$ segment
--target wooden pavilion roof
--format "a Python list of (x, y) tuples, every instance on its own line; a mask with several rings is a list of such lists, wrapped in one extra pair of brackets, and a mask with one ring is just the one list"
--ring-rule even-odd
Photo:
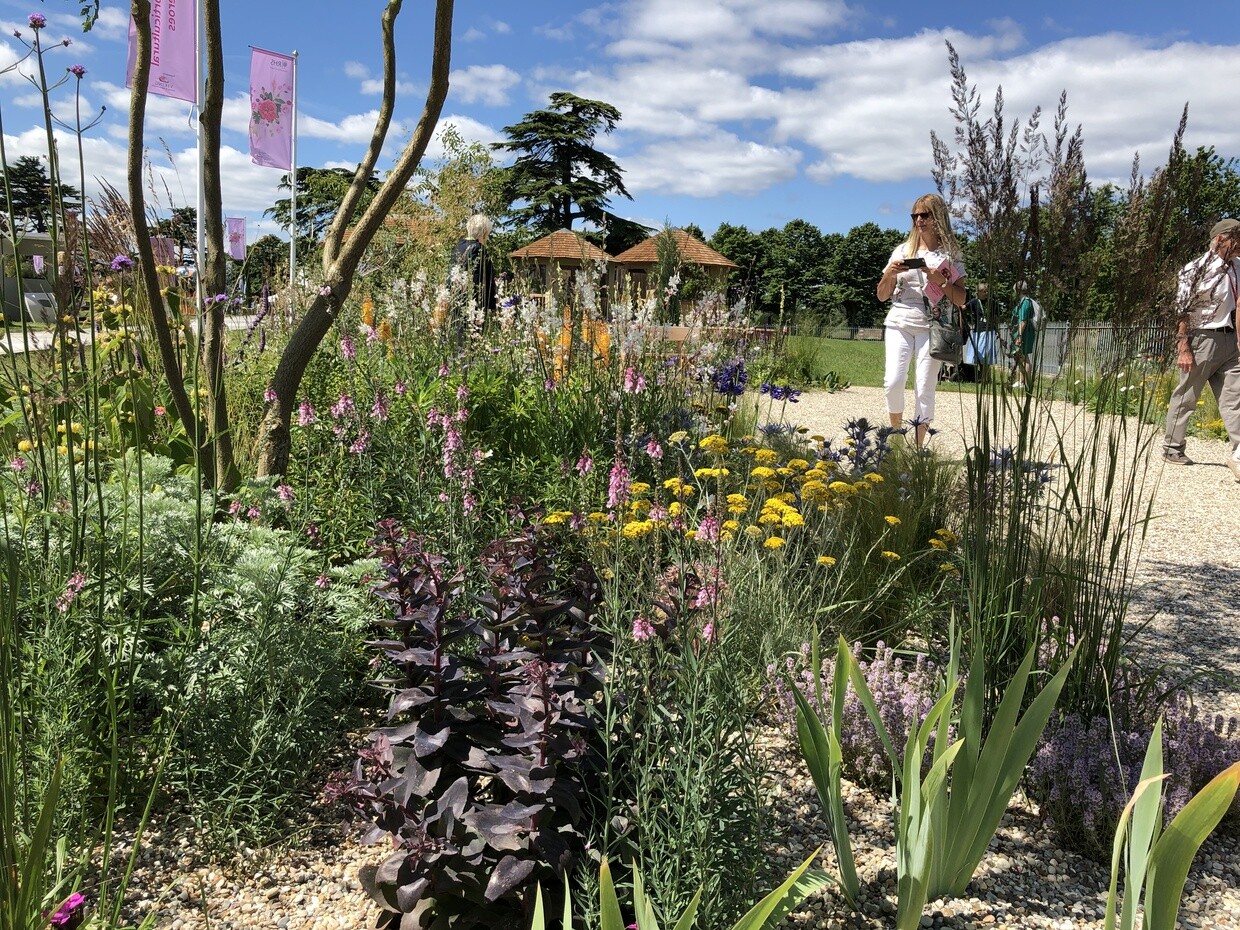
[(510, 258), (527, 259), (546, 259), (554, 261), (573, 260), (584, 262), (591, 261), (613, 262), (613, 257), (579, 234), (563, 228), (554, 232), (510, 253)]
[[(710, 267), (738, 268), (737, 264), (692, 235), (679, 228), (670, 230), (682, 258), (687, 261)], [(637, 245), (616, 256), (614, 261), (619, 264), (656, 264), (658, 260), (657, 245), (660, 233), (656, 233)]]

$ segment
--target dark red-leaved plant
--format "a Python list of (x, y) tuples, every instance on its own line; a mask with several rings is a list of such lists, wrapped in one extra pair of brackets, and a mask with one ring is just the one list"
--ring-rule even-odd
[(597, 727), (588, 704), (600, 689), (610, 641), (593, 623), (602, 588), (589, 563), (574, 561), (534, 528), (491, 543), (481, 554), (479, 567), (486, 580), (478, 594), (467, 590), (466, 573), (426, 547), (425, 540), (388, 521), (380, 524), (374, 545), (386, 573), (376, 592), (390, 605), (389, 637), (375, 643), (395, 673), (377, 683), (392, 692), (387, 726), (377, 730), (360, 754), (344, 798), (375, 821), (368, 840), (390, 839), (396, 851), (380, 865), (362, 873), (369, 891), (386, 911), (379, 926), (519, 926), (524, 920), (521, 894), (537, 879), (553, 887), (584, 847), (587, 788), (599, 761)]

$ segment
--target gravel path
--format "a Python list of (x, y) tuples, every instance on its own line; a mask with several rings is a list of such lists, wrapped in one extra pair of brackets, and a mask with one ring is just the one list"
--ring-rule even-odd
[[(1141, 648), (1194, 669), (1220, 672), (1218, 687), (1204, 699), (1211, 709), (1240, 715), (1240, 642), (1236, 634), (1240, 596), (1240, 487), (1223, 464), (1226, 445), (1190, 438), (1187, 453), (1201, 464), (1192, 467), (1162, 466), (1157, 441), (1150, 448), (1149, 486), (1156, 516), (1138, 566), (1134, 618), (1150, 620), (1138, 641)], [(244, 930), (259, 927), (325, 930), (373, 926), (375, 910), (357, 883), (358, 868), (383, 858), (381, 848), (363, 848), (323, 810), (307, 810), (307, 828), (290, 847), (267, 852), (247, 851), (225, 866), (207, 860), (189, 835), (174, 831), (148, 836), (129, 899), (130, 918), (156, 913), (156, 926), (173, 930)], [(1104, 867), (1056, 847), (1028, 802), (1017, 798), (964, 899), (931, 902), (921, 926), (961, 928), (1101, 928), (1109, 873)], [(860, 913), (853, 913), (833, 894), (812, 900), (788, 924), (800, 928), (885, 928), (893, 925), (895, 881), (889, 802), (852, 788), (846, 800), (863, 887)], [(780, 781), (773, 787), (774, 821), (769, 831), (776, 868), (790, 869), (815, 847), (828, 842), (814, 789), (782, 733), (767, 731), (759, 739)], [(1181, 920), (1183, 930), (1240, 930), (1240, 839), (1233, 835), (1210, 838), (1190, 873)], [(834, 394), (809, 391), (789, 414), (812, 431), (833, 437), (847, 419), (864, 416), (879, 424), (886, 420), (881, 390), (856, 388)], [(962, 451), (970, 433), (974, 407), (971, 395), (941, 391), (933, 445), (946, 454)], [(1082, 436), (1096, 428), (1092, 417), (1063, 404), (1052, 413), (1067, 435)]]

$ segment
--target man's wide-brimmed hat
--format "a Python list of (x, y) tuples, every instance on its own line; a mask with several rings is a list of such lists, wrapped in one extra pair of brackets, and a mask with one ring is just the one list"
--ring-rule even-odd
[(1240, 232), (1240, 220), (1229, 218), (1221, 220), (1212, 227), (1209, 238), (1213, 239), (1220, 235), (1234, 235)]

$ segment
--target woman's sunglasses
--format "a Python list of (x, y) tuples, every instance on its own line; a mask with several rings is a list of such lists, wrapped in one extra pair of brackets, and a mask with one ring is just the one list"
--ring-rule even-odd
[(929, 212), (914, 212), (909, 215), (914, 222), (918, 219), (930, 219), (933, 215)]

